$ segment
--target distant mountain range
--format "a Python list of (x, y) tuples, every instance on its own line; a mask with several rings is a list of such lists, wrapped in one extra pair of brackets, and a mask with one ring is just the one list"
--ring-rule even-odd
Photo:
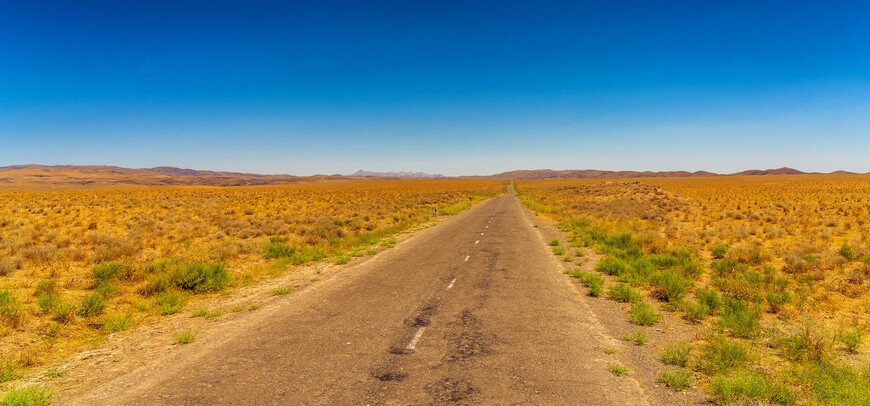
[(430, 174), (422, 172), (376, 172), (366, 171), (361, 169), (356, 172), (347, 176), (360, 177), (387, 177), (410, 178), (440, 178), (445, 177), (441, 174)]
[[(787, 167), (763, 170), (750, 170), (729, 174), (720, 174), (704, 171), (689, 172), (685, 171), (663, 171), (659, 172), (645, 171), (622, 171), (584, 170), (552, 170), (548, 169), (528, 170), (520, 170), (505, 172), (493, 175), (474, 177), (475, 178), (512, 179), (530, 180), (535, 179), (566, 179), (577, 178), (581, 179), (594, 178), (640, 178), (663, 177), (694, 177), (772, 175), (788, 175), (811, 174)], [(837, 174), (847, 174), (850, 172), (838, 171)]]
[[(419, 172), (373, 172), (360, 170), (350, 175), (317, 175), (311, 176), (275, 175), (195, 170), (172, 167), (161, 167), (137, 169), (101, 165), (83, 166), (67, 165), (51, 166), (31, 164), (0, 167), (0, 190), (88, 189), (118, 187), (181, 185), (228, 186), (242, 186), (287, 184), (305, 182), (325, 182), (356, 179), (388, 178), (395, 179), (424, 178), (445, 178), (440, 174), (430, 174)], [(693, 172), (679, 171), (654, 172), (585, 170), (519, 170), (484, 176), (464, 176), (459, 178), (528, 180), (535, 179), (605, 178), (697, 177), (708, 176), (742, 176), (820, 174), (803, 172), (790, 168), (751, 170), (725, 175), (702, 171)], [(851, 172), (837, 171), (832, 174), (851, 174)]]

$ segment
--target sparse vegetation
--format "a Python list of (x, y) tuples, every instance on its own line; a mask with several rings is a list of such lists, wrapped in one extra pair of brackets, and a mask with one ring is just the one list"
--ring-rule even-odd
[(58, 191), (0, 191), (0, 310), (0, 354), (16, 359), (24, 353), (38, 353), (38, 363), (52, 362), (104, 334), (122, 331), (149, 318), (182, 312), (188, 297), (219, 292), (282, 273), (298, 264), (324, 260), (340, 264), (355, 256), (370, 255), (396, 244), (394, 236), (431, 220), (435, 206), (443, 216), (470, 207), (473, 203), (502, 192), (505, 180), (428, 180), (328, 182), (256, 187), (168, 187)]
[(662, 316), (656, 312), (650, 304), (645, 302), (636, 302), (631, 305), (630, 319), (637, 324), (641, 326), (650, 326), (655, 324), (661, 320)]
[(293, 291), (293, 287), (281, 287), (279, 288), (273, 289), (273, 294), (277, 296), (278, 295), (284, 295), (289, 293)]
[(636, 331), (629, 335), (623, 337), (624, 340), (633, 342), (637, 345), (641, 345), (645, 344), (648, 340), (647, 336), (641, 331)]
[(678, 368), (674, 369), (668, 368), (663, 368), (657, 376), (658, 381), (675, 391), (683, 391), (689, 387), (692, 379), (692, 372), (685, 368)]
[(11, 389), (0, 399), (0, 406), (48, 406), (51, 402), (53, 392), (49, 389), (45, 388), (25, 387), (27, 388)]
[[(638, 180), (548, 180), (516, 182), (525, 204), (542, 215), (552, 217), (567, 235), (567, 245), (590, 248), (602, 256), (595, 269), (616, 278), (621, 284), (611, 284), (607, 290), (609, 297), (628, 303), (643, 303), (644, 297), (662, 301), (661, 310), (678, 313), (685, 320), (712, 330), (712, 338), (694, 345), (700, 350), (696, 360), (687, 363), (700, 370), (699, 385), (725, 404), (862, 404), (849, 385), (828, 385), (794, 377), (813, 375), (828, 382), (849, 374), (832, 372), (866, 360), (862, 345), (864, 330), (870, 323), (870, 313), (865, 312), (870, 278), (870, 175), (801, 175), (715, 178), (658, 178)], [(799, 323), (803, 319), (814, 320), (814, 327)], [(640, 296), (632, 295), (628, 288), (634, 289)], [(853, 376), (864, 376), (852, 370)]]
[(196, 333), (190, 331), (186, 331), (179, 334), (174, 337), (173, 342), (176, 344), (188, 344), (194, 341), (196, 337)]
[(609, 366), (609, 371), (614, 375), (618, 377), (629, 373), (630, 369), (626, 366), (616, 363), (614, 363)]
[(666, 346), (662, 351), (661, 358), (667, 364), (675, 365), (681, 367), (687, 367), (690, 359), (691, 347), (688, 343), (676, 343), (678, 344)]

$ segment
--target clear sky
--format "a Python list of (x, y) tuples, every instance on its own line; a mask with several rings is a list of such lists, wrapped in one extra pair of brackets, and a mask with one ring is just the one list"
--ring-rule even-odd
[(21, 1), (0, 1), (0, 164), (103, 164), (130, 167), (176, 166), (185, 168), (291, 174), (348, 173), (358, 170), (439, 172), (447, 175), (488, 174), (517, 169), (702, 170), (724, 172), (789, 166), (808, 171), (870, 171), (870, 7), (867, 2), (809, 1), (472, 1), (305, 1), (167, 1)]

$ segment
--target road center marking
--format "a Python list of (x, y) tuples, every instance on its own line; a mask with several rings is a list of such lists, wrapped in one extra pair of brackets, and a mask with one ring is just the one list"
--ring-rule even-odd
[(488, 229), (488, 226), (485, 226), (486, 229)]
[(479, 234), (482, 236), (485, 234), (483, 233)]
[(475, 243), (475, 245), (479, 243), (481, 241), (477, 240)]
[(419, 329), (408, 345), (408, 349), (413, 351), (422, 336), (425, 329), (425, 327), (420, 327)]
[(468, 255), (467, 257), (466, 255), (465, 261), (467, 262), (470, 257), (470, 255)]
[(456, 277), (455, 279), (454, 277), (447, 287), (447, 289), (451, 289), (454, 285), (456, 281)]

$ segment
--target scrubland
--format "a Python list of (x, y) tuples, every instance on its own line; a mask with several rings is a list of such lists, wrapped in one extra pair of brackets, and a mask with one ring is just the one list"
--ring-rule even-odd
[(605, 287), (602, 277), (594, 273), (572, 272), (588, 286), (590, 296), (604, 296), (631, 304), (630, 318), (640, 326), (657, 323), (656, 312), (647, 306), (651, 303), (698, 326), (699, 335), (693, 343), (675, 343), (661, 355), (664, 366), (659, 380), (677, 391), (691, 384), (705, 390), (720, 404), (819, 404), (870, 405), (870, 362), (865, 333), (870, 325), (870, 239), (870, 175), (798, 175), (627, 180), (549, 180), (517, 182), (520, 198), (533, 210), (553, 218), (570, 237), (569, 246), (592, 248), (603, 256), (596, 269), (618, 281)]
[[(395, 235), (430, 220), (436, 206), (441, 214), (451, 214), (470, 206), (473, 202), (503, 192), (506, 182), (489, 180), (373, 180), (255, 187), (161, 187), (75, 191), (0, 191), (0, 383), (17, 380), (29, 369), (59, 358), (151, 318), (182, 312), (191, 296), (214, 294), (292, 269), (296, 265), (325, 260), (344, 265), (354, 257), (374, 254), (395, 244)], [(217, 317), (221, 313), (208, 313), (199, 317)]]

